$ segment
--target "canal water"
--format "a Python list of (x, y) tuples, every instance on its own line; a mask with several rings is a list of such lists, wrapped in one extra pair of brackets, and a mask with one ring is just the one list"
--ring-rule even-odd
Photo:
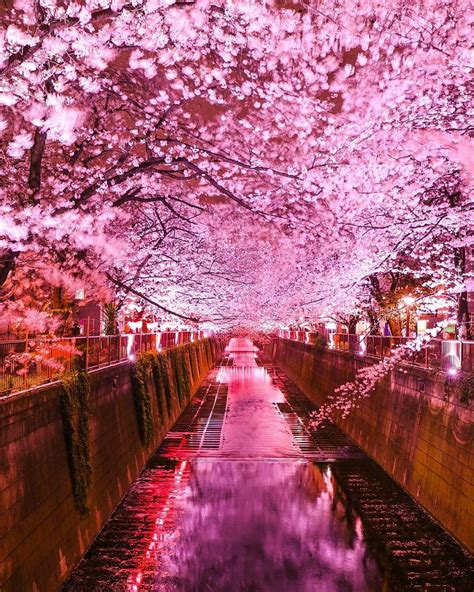
[[(459, 556), (451, 583), (432, 570), (433, 556), (422, 544), (416, 556), (420, 562), (426, 559), (426, 567), (413, 566), (411, 576), (403, 561), (396, 563), (380, 541), (374, 540), (369, 511), (365, 517), (357, 511), (351, 497), (360, 498), (360, 483), (367, 485), (372, 469), (363, 474), (368, 461), (342, 434), (311, 440), (304, 422), (305, 401), (301, 394), (295, 395), (278, 383), (271, 368), (257, 363), (256, 349), (248, 339), (233, 339), (228, 346), (224, 364), (211, 372), (204, 397), (193, 407), (187, 427), (172, 431), (65, 586), (64, 590), (116, 590), (160, 592), (365, 592), (389, 590), (464, 590), (467, 574), (463, 551), (454, 546)], [(328, 438), (332, 442), (329, 460), (324, 457)], [(409, 544), (414, 537), (406, 527), (402, 532)], [(368, 485), (370, 501), (377, 487)], [(438, 527), (434, 525), (432, 535), (439, 539)], [(452, 556), (447, 539), (445, 555)], [(427, 516), (418, 508), (422, 522)], [(402, 507), (399, 493), (396, 508)], [(405, 539), (402, 549), (411, 547)], [(401, 514), (392, 524), (404, 519)]]

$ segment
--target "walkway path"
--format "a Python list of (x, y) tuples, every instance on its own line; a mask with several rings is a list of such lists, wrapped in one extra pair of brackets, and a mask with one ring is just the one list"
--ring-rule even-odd
[(233, 339), (218, 367), (212, 372), (86, 556), (65, 586), (66, 591), (114, 590), (182, 592), (318, 592), (402, 590), (424, 590), (431, 585), (447, 591), (469, 591), (469, 559), (462, 549), (343, 434), (329, 423), (316, 432), (309, 427), (309, 413), (315, 408), (281, 372), (264, 363), (249, 340)]

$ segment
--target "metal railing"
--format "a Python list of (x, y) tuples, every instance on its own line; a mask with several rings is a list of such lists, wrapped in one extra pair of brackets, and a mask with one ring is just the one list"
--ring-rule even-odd
[(0, 341), (0, 397), (58, 379), (62, 375), (78, 365), (86, 370), (93, 370), (135, 358), (138, 353), (151, 350), (160, 350), (199, 340), (207, 336), (207, 331), (167, 331), (156, 333), (143, 333), (106, 336), (83, 336), (51, 339), (38, 337), (31, 339)]
[[(453, 374), (459, 371), (474, 373), (474, 341), (431, 339), (428, 343), (424, 344), (419, 351), (410, 351), (403, 360), (403, 363), (446, 371)], [(394, 349), (413, 340), (412, 338), (397, 336), (360, 335), (344, 333), (329, 333), (327, 343), (329, 349), (352, 352), (359, 355), (373, 357), (381, 359), (391, 356)], [(320, 337), (317, 333), (304, 331), (280, 330), (279, 337), (307, 343), (316, 343)]]

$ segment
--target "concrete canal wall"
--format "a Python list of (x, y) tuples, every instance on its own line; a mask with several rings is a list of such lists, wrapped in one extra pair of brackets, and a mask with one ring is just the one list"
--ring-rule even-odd
[[(147, 384), (150, 394), (154, 431), (150, 444), (144, 445), (140, 433), (129, 362), (90, 373), (89, 418), (90, 463), (92, 474), (88, 498), (88, 511), (85, 515), (78, 511), (71, 483), (72, 476), (65, 443), (64, 417), (61, 405), (62, 386), (58, 383), (3, 399), (0, 403), (0, 589), (4, 592), (55, 592), (96, 536), (187, 403), (183, 398), (176, 397), (166, 418), (162, 418), (152, 373), (148, 373)], [(213, 364), (218, 350), (215, 343), (209, 355), (195, 355), (193, 362), (192, 396)]]
[[(371, 397), (367, 399), (344, 420), (336, 417), (336, 423), (347, 434), (390, 475), (411, 494), (456, 538), (472, 552), (474, 548), (473, 489), (472, 477), (473, 463), (473, 419), (472, 386), (470, 403), (467, 382), (427, 369), (406, 366), (397, 368), (379, 384)], [(311, 345), (279, 338), (266, 347), (267, 353), (298, 387), (318, 405), (322, 405), (338, 386), (353, 379), (357, 370), (372, 363), (353, 354), (331, 350), (318, 350)]]

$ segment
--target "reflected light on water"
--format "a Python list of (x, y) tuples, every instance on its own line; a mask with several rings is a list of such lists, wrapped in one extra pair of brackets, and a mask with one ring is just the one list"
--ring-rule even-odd
[(210, 461), (196, 460), (191, 462), (189, 479), (170, 498), (173, 508), (172, 518), (162, 529), (162, 534), (154, 551), (153, 575), (139, 589), (160, 592), (223, 590), (228, 591), (311, 592), (318, 590), (332, 592), (344, 590), (367, 592), (381, 589), (381, 580), (378, 568), (366, 545), (360, 521), (339, 492), (329, 468), (308, 462)]

